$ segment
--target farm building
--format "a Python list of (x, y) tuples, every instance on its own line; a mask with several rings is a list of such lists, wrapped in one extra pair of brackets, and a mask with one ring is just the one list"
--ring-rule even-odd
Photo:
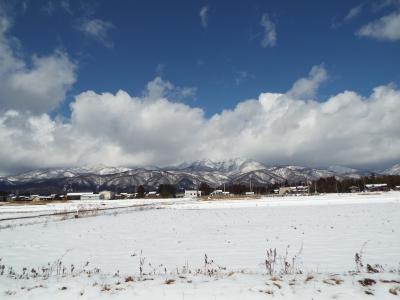
[(115, 194), (112, 199), (129, 199), (136, 198), (138, 194), (139, 193), (129, 193), (121, 192), (123, 193)]
[(147, 193), (146, 194), (145, 196), (150, 198), (154, 198), (159, 197), (159, 194), (155, 191), (151, 191)]
[(102, 200), (109, 200), (113, 199), (115, 194), (113, 192), (109, 191), (101, 191), (99, 194), (99, 198)]
[(32, 195), (30, 196), (30, 200), (35, 201), (49, 201), (54, 200), (56, 195), (54, 194), (46, 196), (40, 195)]
[(9, 196), (8, 194), (7, 201), (29, 201), (31, 200), (29, 196), (19, 195), (10, 194)]
[(222, 196), (223, 194), (223, 190), (215, 190), (209, 195), (214, 196)]
[(100, 196), (99, 194), (95, 194), (91, 193), (93, 194), (86, 194), (82, 195), (80, 200), (100, 200)]
[(67, 200), (99, 200), (99, 194), (95, 194), (92, 192), (75, 192), (73, 193), (67, 193)]
[(225, 192), (222, 190), (217, 190), (213, 191), (211, 194), (210, 192), (210, 196), (229, 196), (230, 194), (229, 192)]
[(379, 191), (389, 191), (389, 188), (387, 184), (383, 183), (379, 183), (375, 184), (367, 184), (365, 185), (366, 191), (370, 192)]
[(195, 190), (185, 190), (185, 197), (201, 197), (201, 191)]
[(279, 190), (274, 190), (275, 194), (276, 192), (277, 191), (280, 196), (283, 196), (289, 194), (297, 194), (295, 195), (302, 194), (308, 194), (309, 192), (309, 187), (307, 186), (297, 186), (295, 187), (280, 187)]
[(352, 193), (356, 193), (360, 192), (360, 188), (357, 186), (350, 186), (349, 188), (349, 192)]

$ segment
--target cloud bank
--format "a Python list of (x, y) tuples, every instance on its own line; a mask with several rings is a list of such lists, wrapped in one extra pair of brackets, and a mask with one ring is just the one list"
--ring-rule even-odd
[[(64, 121), (51, 119), (47, 114), (35, 114), (12, 110), (0, 114), (0, 139), (2, 143), (0, 150), (0, 170), (4, 173), (11, 173), (22, 169), (102, 163), (108, 165), (164, 165), (202, 158), (223, 159), (234, 157), (253, 158), (268, 164), (287, 163), (321, 166), (340, 164), (355, 166), (368, 166), (398, 161), (400, 157), (400, 91), (391, 85), (376, 87), (368, 97), (363, 97), (352, 91), (345, 91), (333, 96), (322, 102), (300, 98), (297, 93), (293, 93), (299, 82), (317, 82), (325, 70), (320, 66), (315, 66), (307, 78), (299, 79), (288, 93), (261, 93), (258, 98), (240, 102), (233, 110), (225, 110), (209, 118), (205, 117), (202, 109), (171, 100), (165, 97), (172, 84), (157, 78), (148, 84), (146, 91), (141, 97), (134, 97), (121, 90), (115, 94), (107, 93), (99, 94), (93, 91), (80, 93), (71, 104), (71, 119)], [(307, 90), (306, 97), (313, 95)]]

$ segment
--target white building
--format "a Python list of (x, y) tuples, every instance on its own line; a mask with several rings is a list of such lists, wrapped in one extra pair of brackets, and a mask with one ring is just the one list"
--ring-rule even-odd
[(151, 191), (145, 194), (147, 195), (144, 196), (149, 197), (154, 197), (152, 198), (156, 197), (159, 197), (159, 193), (156, 192), (158, 191)]
[(300, 194), (308, 194), (309, 192), (309, 187), (307, 186), (296, 186), (294, 187), (280, 187), (279, 190), (275, 190), (273, 191), (281, 196), (283, 196), (289, 194), (299, 195)]
[(114, 198), (114, 193), (110, 191), (101, 191), (99, 194), (99, 198), (103, 200), (110, 200)]
[(76, 192), (72, 193), (67, 193), (67, 200), (98, 200), (100, 199), (99, 194), (95, 194), (92, 192)]
[(387, 185), (387, 184), (382, 183), (378, 183), (376, 184), (365, 184), (365, 186), (366, 190), (371, 192), (376, 191), (388, 191), (389, 189)]
[(100, 200), (100, 195), (98, 194), (92, 194), (94, 193), (90, 194), (82, 195), (80, 200)]
[(224, 192), (222, 191), (224, 190), (215, 190), (209, 194), (211, 195), (209, 196), (222, 196)]
[(195, 190), (185, 190), (185, 198), (188, 197), (201, 197), (201, 191)]
[(299, 194), (305, 194), (309, 193), (309, 187), (307, 186), (295, 186), (297, 187), (292, 187), (290, 188), (292, 192), (292, 193)]
[(215, 190), (209, 194), (211, 195), (209, 196), (231, 196), (230, 192), (225, 191), (221, 190)]

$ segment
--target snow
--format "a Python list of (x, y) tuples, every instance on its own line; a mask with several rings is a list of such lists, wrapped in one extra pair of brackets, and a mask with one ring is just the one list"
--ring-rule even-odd
[(400, 175), (400, 163), (399, 163), (384, 171), (383, 170), (383, 174), (390, 175)]
[(199, 160), (192, 162), (186, 162), (176, 166), (177, 169), (182, 170), (188, 169), (194, 171), (216, 171), (230, 175), (238, 173), (245, 173), (261, 169), (267, 168), (262, 164), (258, 162), (250, 160), (239, 158), (230, 159), (221, 161), (213, 161), (209, 159)]
[(87, 166), (67, 168), (55, 169), (35, 170), (24, 173), (14, 176), (7, 177), (11, 181), (27, 181), (43, 179), (55, 179), (65, 177), (73, 177), (84, 174), (108, 175), (126, 172), (132, 170), (132, 169), (124, 167), (112, 167), (101, 165), (97, 165), (93, 166)]
[(292, 166), (282, 166), (270, 167), (268, 170), (273, 173), (288, 181), (293, 182), (308, 180), (313, 180), (318, 179), (322, 177), (327, 177), (336, 175), (333, 172), (326, 170), (315, 169), (298, 166)]
[[(388, 289), (400, 286), (395, 282), (383, 283), (379, 280), (400, 281), (399, 269), (400, 257), (400, 191), (386, 193), (336, 194), (310, 196), (208, 201), (188, 199), (93, 201), (81, 201), (80, 205), (93, 208), (106, 206), (117, 210), (77, 218), (39, 217), (28, 223), (24, 220), (13, 220), (12, 226), (0, 228), (0, 264), (11, 266), (20, 273), (23, 267), (36, 269), (60, 259), (69, 271), (71, 263), (80, 271), (89, 260), (85, 273), (70, 275), (54, 275), (47, 278), (14, 279), (9, 276), (0, 276), (0, 298), (8, 292), (10, 299), (69, 299), (73, 298), (92, 299), (106, 298), (125, 299), (262, 299), (270, 297), (281, 299), (365, 299), (367, 291), (371, 292), (379, 299), (395, 299)], [(282, 275), (275, 279), (268, 275), (265, 268), (266, 250), (276, 248), (281, 259), (287, 249), (289, 261), (297, 253), (296, 268), (304, 274)], [(79, 200), (68, 203), (41, 206), (0, 206), (0, 216), (14, 214), (52, 212), (77, 209)], [(348, 272), (356, 269), (354, 258), (356, 252), (361, 253), (364, 263), (382, 265), (384, 271), (376, 274), (359, 273), (355, 274)], [(362, 287), (357, 281), (365, 278), (372, 278), (378, 283), (369, 287)], [(140, 259), (144, 259), (143, 270), (147, 275), (139, 274)], [(205, 255), (214, 262), (208, 265), (204, 264)], [(133, 276), (134, 282), (125, 282), (126, 276)], [(337, 285), (332, 278), (344, 280)], [(167, 279), (176, 280), (170, 284), (164, 284)], [(207, 272), (211, 269), (216, 271), (210, 276)], [(305, 282), (310, 273), (314, 277)], [(184, 269), (191, 269), (191, 275)]]
[(26, 217), (30, 216), (33, 217), (43, 215), (65, 213), (87, 210), (111, 209), (124, 208), (143, 206), (149, 206), (159, 204), (173, 204), (188, 199), (126, 199), (122, 200), (75, 200), (59, 203), (51, 203), (44, 205), (5, 205), (0, 203), (0, 221), (10, 218)]

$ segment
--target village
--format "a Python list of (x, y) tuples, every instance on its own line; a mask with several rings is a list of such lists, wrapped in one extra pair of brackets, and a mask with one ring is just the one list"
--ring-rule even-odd
[[(68, 192), (64, 194), (59, 194), (41, 195), (37, 194), (25, 195), (20, 195), (12, 193), (4, 194), (0, 195), (0, 201), (7, 202), (29, 202), (36, 203), (41, 202), (77, 200), (112, 200), (131, 199), (146, 198), (150, 199), (157, 198), (193, 198), (206, 199), (243, 198), (273, 197), (294, 196), (307, 196), (320, 194), (315, 186), (309, 185), (301, 185), (297, 186), (285, 186), (274, 189), (269, 193), (257, 192), (253, 191), (254, 187), (250, 186), (247, 191), (240, 193), (233, 193), (225, 190), (225, 186), (221, 189), (213, 189), (209, 188), (206, 190), (200, 188), (179, 190), (175, 192), (165, 194), (160, 191), (160, 187), (156, 190), (147, 191), (140, 191), (133, 193), (122, 192), (118, 193), (112, 191), (104, 190), (96, 193), (87, 191), (79, 192)], [(348, 193), (368, 193), (377, 192), (400, 191), (400, 184), (392, 187), (385, 183), (377, 183), (373, 184), (365, 184), (363, 189), (355, 185), (348, 188)]]

